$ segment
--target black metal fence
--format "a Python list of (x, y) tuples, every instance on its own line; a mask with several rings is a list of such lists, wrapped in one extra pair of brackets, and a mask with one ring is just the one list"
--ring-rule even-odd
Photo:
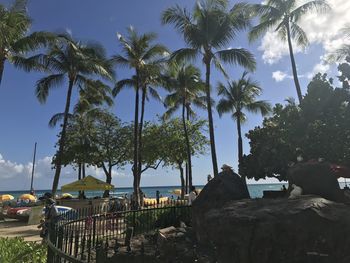
[(73, 210), (61, 215), (58, 222), (50, 227), (48, 242), (48, 262), (70, 262), (74, 263), (79, 262), (96, 262), (98, 248), (103, 242), (104, 246), (114, 245), (112, 246), (126, 246), (130, 250), (130, 241), (133, 236), (146, 233), (154, 230), (170, 226), (177, 226), (180, 222), (184, 222), (189, 225), (191, 221), (191, 207), (184, 201), (173, 200), (162, 203), (149, 204), (140, 210), (121, 210), (113, 211), (117, 207), (88, 207), (77, 210)]

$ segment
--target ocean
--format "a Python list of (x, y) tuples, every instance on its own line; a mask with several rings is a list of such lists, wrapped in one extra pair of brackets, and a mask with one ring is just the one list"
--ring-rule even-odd
[[(248, 184), (248, 189), (252, 198), (262, 198), (264, 190), (280, 190), (284, 184), (287, 188), (287, 183), (277, 183), (275, 184)], [(178, 197), (172, 193), (176, 189), (180, 189), (180, 186), (159, 186), (155, 187), (140, 187), (145, 195), (150, 198), (155, 198), (157, 189), (158, 190), (163, 197), (169, 197), (173, 196), (174, 198)], [(111, 193), (112, 196), (117, 197), (121, 197), (127, 194), (129, 198), (133, 191), (133, 188), (115, 188)], [(0, 191), (0, 195), (5, 194), (9, 194), (13, 195), (16, 199), (23, 194), (30, 192), (28, 191)], [(102, 196), (103, 191), (88, 191), (84, 194), (89, 198), (98, 196)], [(42, 196), (46, 192), (50, 192), (50, 190), (36, 190), (35, 192), (38, 197)], [(77, 196), (79, 192), (70, 192), (73, 196)], [(340, 187), (342, 188), (346, 185), (340, 181)], [(205, 186), (196, 186), (197, 189), (201, 189)], [(62, 195), (61, 191), (57, 191), (57, 195)]]

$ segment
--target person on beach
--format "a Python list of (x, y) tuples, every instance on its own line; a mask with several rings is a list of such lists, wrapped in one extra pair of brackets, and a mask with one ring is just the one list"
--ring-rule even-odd
[(158, 206), (160, 202), (160, 193), (158, 189), (156, 192), (156, 200)]
[(37, 227), (40, 228), (41, 228), (40, 236), (45, 239), (46, 238), (47, 238), (49, 227), (53, 225), (57, 222), (58, 218), (58, 212), (55, 202), (52, 198), (52, 195), (49, 193), (45, 193), (43, 197), (40, 199), (45, 201), (45, 217), (44, 215), (45, 220)]
[(188, 204), (191, 205), (192, 205), (193, 201), (197, 198), (198, 194), (196, 190), (195, 186), (192, 186), (190, 190), (191, 190), (189, 194), (188, 200)]

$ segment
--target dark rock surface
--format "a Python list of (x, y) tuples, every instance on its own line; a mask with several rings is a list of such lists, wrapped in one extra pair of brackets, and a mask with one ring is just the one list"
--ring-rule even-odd
[(208, 211), (201, 219), (196, 229), (200, 236), (206, 236), (208, 250), (215, 251), (215, 262), (264, 263), (301, 263), (312, 262), (345, 263), (350, 262), (350, 205), (337, 203), (315, 196), (303, 196), (296, 199), (263, 199), (232, 201), (227, 203), (224, 207)]
[[(215, 208), (219, 208), (228, 202), (233, 200), (237, 200), (249, 198), (249, 194), (246, 189), (239, 175), (231, 171), (223, 171), (216, 177), (215, 177), (206, 184), (199, 195), (193, 203), (192, 208), (193, 215), (192, 220), (192, 224), (195, 230), (197, 225), (201, 223), (202, 218), (210, 209)], [(201, 235), (197, 235), (197, 238), (201, 241), (205, 241), (205, 236)]]
[(339, 186), (336, 175), (333, 172), (329, 163), (302, 163), (294, 166), (288, 171), (287, 177), (290, 185), (295, 184), (303, 189), (303, 194), (309, 194), (318, 195), (329, 200), (336, 201), (344, 201), (344, 196)]

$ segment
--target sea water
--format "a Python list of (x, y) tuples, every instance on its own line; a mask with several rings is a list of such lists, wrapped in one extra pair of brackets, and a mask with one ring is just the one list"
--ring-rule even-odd
[[(176, 189), (180, 189), (180, 186), (156, 186), (152, 187), (141, 187), (142, 191), (147, 197), (151, 198), (155, 198), (157, 189), (159, 191), (161, 196), (166, 197), (171, 197), (173, 196), (176, 200), (177, 196), (172, 192)], [(286, 184), (280, 183), (275, 184), (248, 184), (248, 189), (250, 193), (251, 198), (261, 198), (263, 195), (263, 191), (268, 190), (280, 190), (284, 184), (287, 188), (289, 186), (285, 183)], [(133, 191), (133, 188), (116, 188), (110, 191), (111, 196), (116, 197), (124, 197), (126, 194), (129, 198)], [(23, 194), (28, 193), (30, 191), (0, 191), (0, 195), (5, 194), (9, 194), (13, 195), (16, 199)], [(91, 198), (96, 197), (100, 197), (103, 195), (103, 191), (86, 191), (85, 193), (86, 197)], [(50, 190), (36, 190), (35, 193), (38, 197), (42, 196), (46, 192), (50, 192)], [(74, 196), (78, 196), (78, 192), (70, 192)], [(339, 183), (341, 188), (342, 188), (346, 185), (343, 183)], [(199, 189), (205, 187), (200, 185), (198, 187), (196, 184), (196, 188)], [(56, 194), (61, 195), (62, 193), (59, 189)]]

